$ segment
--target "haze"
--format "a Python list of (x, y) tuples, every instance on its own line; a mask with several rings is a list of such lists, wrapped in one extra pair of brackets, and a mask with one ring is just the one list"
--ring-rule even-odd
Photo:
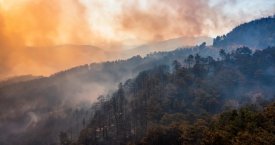
[(244, 22), (254, 19), (275, 14), (275, 1), (273, 0), (236, 0), (198, 0), (194, 1), (186, 0), (123, 0), (0, 0), (0, 78), (25, 74), (46, 75), (78, 65), (88, 63), (104, 61), (121, 57), (122, 52), (128, 49), (134, 48), (142, 44), (150, 43), (180, 37), (194, 37), (205, 36), (214, 37), (218, 35), (226, 33), (236, 26)]

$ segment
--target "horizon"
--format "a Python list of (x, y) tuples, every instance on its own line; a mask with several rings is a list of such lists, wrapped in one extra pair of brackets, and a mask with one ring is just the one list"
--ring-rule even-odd
[[(220, 0), (194, 1), (183, 0), (183, 1), (174, 0), (170, 1), (154, 0), (149, 2), (144, 0), (139, 1), (127, 0), (120, 1), (116, 0), (106, 0), (102, 1), (95, 0), (45, 1), (41, 0), (37, 1), (29, 0), (16, 1), (12, 0), (8, 1), (0, 0), (0, 48), (1, 46), (0, 54), (0, 78), (30, 74), (37, 75), (49, 75), (59, 71), (83, 64), (118, 59), (121, 57), (127, 58), (132, 56), (122, 56), (124, 51), (144, 45), (182, 37), (214, 37), (228, 33), (235, 27), (243, 23), (253, 20), (274, 15), (275, 13), (275, 2), (271, 0), (264, 1), (256, 0), (252, 2), (248, 0), (228, 0), (224, 1)], [(67, 45), (65, 44), (94, 46), (100, 50), (74, 48), (56, 49), (56, 46)], [(189, 40), (183, 43), (187, 45), (196, 45), (196, 40)]]

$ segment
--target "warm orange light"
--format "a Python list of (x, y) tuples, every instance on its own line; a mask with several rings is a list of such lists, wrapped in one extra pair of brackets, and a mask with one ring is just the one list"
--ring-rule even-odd
[[(221, 5), (216, 6), (210, 5), (208, 0), (202, 1), (178, 0), (138, 0), (134, 1), (124, 0), (0, 0), (0, 77), (25, 74), (44, 75), (48, 75), (57, 71), (81, 64), (102, 61), (109, 59), (114, 59), (122, 56), (114, 54), (113, 50), (117, 54), (123, 49), (154, 41), (159, 41), (184, 36), (205, 36), (221, 34), (227, 32), (242, 21), (246, 21), (250, 18), (255, 19), (256, 15), (249, 17), (249, 16), (238, 19), (224, 14)], [(274, 9), (266, 9), (264, 14), (266, 15), (274, 13)], [(90, 47), (76, 46), (77, 45), (92, 45)], [(63, 45), (65, 44), (77, 44), (75, 45)], [(261, 17), (261, 13), (256, 16)]]

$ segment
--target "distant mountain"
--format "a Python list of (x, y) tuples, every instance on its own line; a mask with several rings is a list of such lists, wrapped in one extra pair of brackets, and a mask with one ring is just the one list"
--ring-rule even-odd
[(258, 48), (262, 49), (267, 47), (270, 46), (275, 46), (275, 16), (264, 18), (259, 19), (246, 23), (242, 24), (239, 26), (233, 29), (232, 31), (225, 35), (216, 37), (213, 42), (213, 46), (216, 47), (232, 47), (247, 46), (253, 48)]
[(145, 55), (153, 52), (168, 51), (174, 50), (178, 48), (189, 47), (199, 45), (204, 42), (206, 42), (207, 45), (211, 45), (213, 41), (213, 39), (209, 37), (203, 36), (199, 37), (181, 37), (167, 40), (154, 42), (138, 46), (122, 53), (127, 56), (140, 55), (145, 56)]
[[(205, 37), (200, 37), (196, 38), (190, 37), (191, 38), (183, 37), (174, 39), (164, 41), (154, 42), (144, 45), (135, 47), (132, 49), (114, 49), (110, 48), (108, 49), (95, 46), (91, 45), (81, 45), (69, 44), (53, 46), (28, 47), (25, 52), (28, 57), (27, 58), (33, 62), (33, 66), (31, 67), (15, 66), (16, 70), (24, 70), (24, 73), (28, 74), (35, 72), (31, 68), (39, 68), (39, 71), (36, 70), (34, 75), (41, 75), (38, 73), (43, 73), (43, 75), (49, 75), (55, 72), (61, 71), (66, 69), (84, 64), (94, 62), (98, 62), (111, 61), (121, 59), (127, 59), (133, 56), (140, 55), (144, 56), (149, 53), (157, 51), (167, 51), (176, 49), (185, 46), (194, 46), (202, 42), (207, 41), (211, 41), (211, 38)], [(11, 73), (2, 77), (6, 77), (9, 75), (15, 75)], [(51, 61), (46, 59), (51, 58)]]
[[(79, 132), (85, 124), (85, 120), (90, 120), (84, 117), (94, 112), (88, 109), (92, 103), (97, 102), (97, 98), (101, 95), (112, 94), (115, 90), (119, 82), (125, 82), (128, 78), (133, 78), (141, 72), (160, 65), (171, 65), (176, 60), (184, 66), (189, 66), (187, 58), (191, 53), (194, 57), (196, 53), (203, 57), (211, 56), (214, 58), (219, 58), (219, 49), (215, 46), (221, 46), (218, 42), (222, 43), (216, 39), (214, 47), (202, 45), (191, 47), (181, 47), (190, 44), (197, 45), (209, 39), (208, 38), (196, 39), (178, 38), (165, 41), (148, 44), (126, 51), (121, 54), (114, 51), (107, 52), (103, 49), (87, 45), (65, 45), (48, 48), (51, 50), (56, 49), (66, 49), (70, 50), (79, 49), (83, 51), (73, 53), (69, 55), (70, 57), (81, 58), (69, 66), (62, 66), (65, 68), (72, 66), (78, 66), (73, 68), (59, 72), (48, 77), (46, 77), (24, 81), (20, 81), (0, 87), (0, 131), (0, 145), (7, 145), (19, 144), (23, 145), (52, 144), (57, 141), (57, 137), (61, 130), (69, 132), (72, 138), (76, 138)], [(102, 63), (85, 64), (88, 62), (94, 62), (94, 60), (107, 60), (115, 60)], [(274, 73), (274, 68), (270, 68), (266, 72)], [(261, 77), (262, 71), (259, 71), (256, 77)], [(60, 62), (54, 62), (54, 64), (63, 62), (67, 60), (60, 60)], [(60, 55), (52, 54), (54, 58)], [(131, 56), (135, 56), (129, 59), (123, 59)], [(167, 52), (160, 52), (160, 51), (174, 50)], [(206, 62), (211, 59), (204, 59)], [(242, 69), (247, 69), (244, 65)], [(220, 76), (221, 79), (227, 77)], [(229, 84), (233, 80), (228, 80)], [(31, 56), (37, 56), (35, 53)], [(12, 141), (8, 142), (11, 137)], [(186, 73), (179, 73), (183, 75)], [(200, 83), (197, 84), (199, 88)], [(221, 87), (224, 85), (218, 85)]]
[[(157, 52), (166, 51), (170, 51), (174, 50), (178, 48), (182, 48), (193, 47), (198, 45), (204, 42), (206, 42), (207, 45), (211, 45), (213, 40), (212, 38), (204, 36), (200, 36), (202, 37), (182, 37), (171, 39), (160, 41), (152, 42), (147, 44), (143, 44), (132, 48), (130, 48), (123, 50), (107, 50), (103, 48), (100, 48), (96, 46), (88, 45), (79, 45), (71, 44), (59, 45), (46, 48), (49, 50), (54, 50), (48, 52), (75, 52), (72, 54), (70, 54), (66, 57), (71, 57), (76, 58), (81, 57), (81, 59), (77, 60), (70, 66), (65, 66), (60, 70), (63, 70), (72, 66), (77, 66), (88, 63), (89, 62), (95, 62), (112, 61), (120, 59), (127, 59), (134, 56), (138, 55), (145, 56), (150, 53)], [(53, 54), (53, 57), (55, 57), (55, 54)], [(55, 62), (58, 63), (63, 63), (61, 62)], [(62, 50), (66, 50), (67, 51), (62, 51)]]
[[(65, 70), (65, 69), (77, 66), (88, 63), (89, 62), (100, 62), (104, 61), (109, 60), (110, 56), (113, 56), (110, 54), (115, 54), (112, 52), (110, 52), (102, 48), (96, 47), (98, 46), (88, 45), (83, 45), (67, 44), (63, 44), (65, 45), (47, 46), (45, 47), (47, 48), (40, 48), (40, 47), (29, 49), (30, 50), (35, 49), (48, 50), (45, 52), (46, 51), (41, 51), (42, 55), (35, 54), (31, 51), (27, 53), (30, 53), (34, 60), (38, 59), (37, 61), (41, 60), (40, 59), (35, 57), (45, 55), (44, 53), (50, 53), (46, 55), (49, 55), (54, 59), (52, 60), (56, 60), (52, 63), (49, 63), (53, 61), (49, 61), (48, 63), (45, 63), (46, 67), (55, 68), (60, 69), (57, 71)], [(82, 59), (77, 59), (80, 58)]]
[(29, 81), (36, 79), (42, 78), (44, 76), (39, 76), (27, 75), (23, 75), (21, 76), (17, 76), (13, 77), (0, 81), (0, 87), (6, 86), (7, 85), (11, 85), (17, 83)]

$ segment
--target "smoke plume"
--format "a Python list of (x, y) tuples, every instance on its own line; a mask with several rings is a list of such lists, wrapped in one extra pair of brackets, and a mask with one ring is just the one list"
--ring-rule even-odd
[[(85, 63), (103, 61), (111, 58), (116, 59), (121, 55), (113, 55), (121, 52), (126, 45), (136, 45), (156, 41), (160, 41), (183, 36), (213, 36), (223, 34), (242, 22), (256, 18), (274, 14), (274, 7), (275, 3), (271, 1), (267, 1), (272, 8), (250, 10), (249, 13), (232, 9), (232, 14), (226, 11), (227, 7), (236, 8), (241, 1), (197, 0), (193, 1), (187, 0), (140, 0), (138, 1), (122, 0), (23, 0), (19, 1), (15, 0), (0, 0), (0, 78), (9, 76), (25, 74), (44, 75), (48, 75), (60, 70)], [(243, 19), (236, 18), (234, 13), (238, 13)], [(248, 9), (249, 6), (243, 5), (243, 9)], [(75, 44), (73, 45), (63, 45), (65, 44)]]

